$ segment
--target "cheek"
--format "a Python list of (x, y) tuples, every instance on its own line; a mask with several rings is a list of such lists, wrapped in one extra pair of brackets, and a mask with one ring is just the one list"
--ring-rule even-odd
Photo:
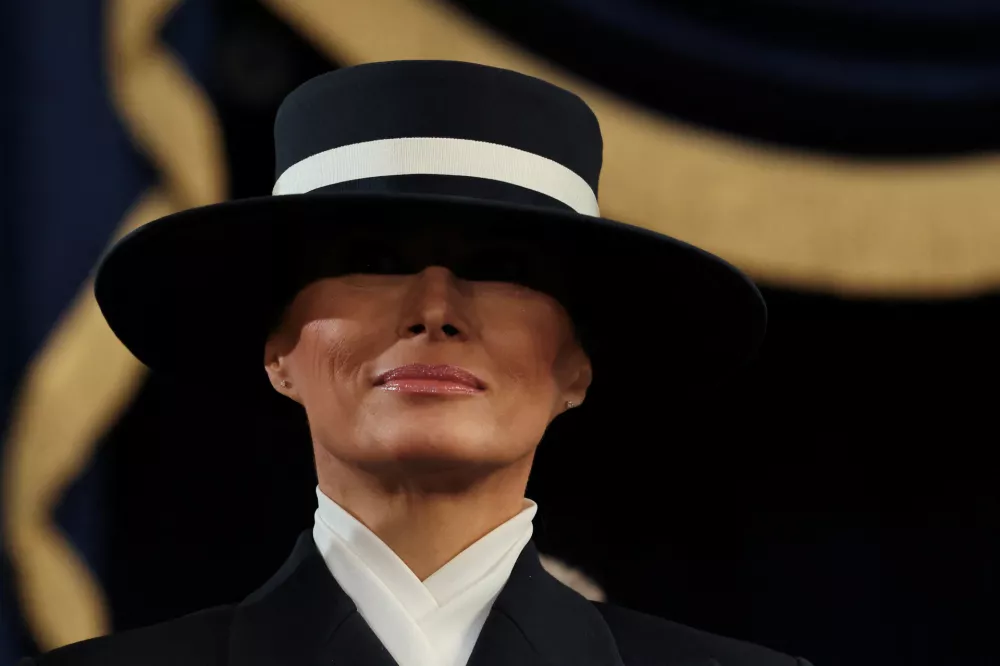
[(542, 317), (534, 317), (518, 322), (516, 326), (494, 327), (491, 334), (483, 338), (486, 350), (505, 379), (512, 383), (514, 388), (536, 397), (540, 394), (553, 391), (555, 384), (553, 371), (560, 347), (560, 332), (558, 326)]
[(365, 363), (377, 355), (377, 338), (357, 323), (346, 319), (324, 319), (310, 322), (302, 328), (299, 342), (295, 349), (297, 374), (301, 374), (310, 395), (335, 393), (342, 395), (353, 394), (366, 368)]

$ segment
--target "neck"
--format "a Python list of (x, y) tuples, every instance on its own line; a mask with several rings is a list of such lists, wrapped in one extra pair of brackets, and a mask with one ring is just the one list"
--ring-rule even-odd
[(333, 458), (322, 447), (316, 446), (316, 458), (319, 487), (324, 494), (355, 517), (392, 549), (420, 580), (424, 580), (476, 541), (523, 510), (525, 490), (532, 456), (511, 465), (484, 472), (465, 469), (364, 469)]

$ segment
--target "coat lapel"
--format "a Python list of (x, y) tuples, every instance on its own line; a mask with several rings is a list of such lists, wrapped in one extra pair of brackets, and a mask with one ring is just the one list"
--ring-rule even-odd
[[(230, 666), (397, 666), (393, 659), (358, 612), (355, 605), (332, 577), (308, 530), (301, 534), (290, 557), (268, 582), (238, 605), (230, 632)], [(467, 666), (623, 666), (610, 630), (592, 603), (556, 580), (542, 568), (534, 543), (529, 542), (519, 557), (507, 583), (495, 600)]]
[(329, 666), (396, 666), (395, 662), (358, 612), (354, 603), (333, 578), (314, 543), (311, 532), (307, 530), (301, 534), (291, 555), (281, 568), (266, 584), (243, 601), (236, 610), (230, 634), (230, 666), (312, 666), (318, 664)]
[(622, 661), (610, 629), (592, 603), (554, 578), (543, 569), (535, 545), (529, 541), (518, 559), (509, 579), (493, 605), (467, 666), (536, 666), (565, 664), (575, 666), (622, 666)]

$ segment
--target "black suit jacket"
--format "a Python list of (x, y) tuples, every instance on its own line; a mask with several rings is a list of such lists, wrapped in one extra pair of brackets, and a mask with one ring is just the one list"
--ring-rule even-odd
[[(396, 666), (394, 661), (330, 573), (308, 530), (301, 534), (290, 557), (269, 581), (240, 604), (209, 609), (157, 625), (69, 645), (34, 660), (23, 660), (20, 666), (310, 666)], [(713, 635), (613, 605), (591, 603), (543, 570), (535, 546), (530, 542), (521, 553), (508, 581), (495, 602), (469, 660), (469, 666), (808, 666), (807, 662), (759, 646)]]

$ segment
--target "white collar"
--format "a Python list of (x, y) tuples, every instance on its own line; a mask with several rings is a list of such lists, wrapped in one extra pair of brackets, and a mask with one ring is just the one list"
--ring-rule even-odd
[(496, 528), (467, 548), (424, 581), (420, 580), (392, 550), (363, 524), (316, 488), (318, 505), (315, 516), (314, 539), (331, 572), (373, 630), (400, 666), (464, 666), (495, 598), (506, 582), (517, 558), (532, 535), (532, 521), (538, 506), (525, 498), (525, 508), (517, 515)]

